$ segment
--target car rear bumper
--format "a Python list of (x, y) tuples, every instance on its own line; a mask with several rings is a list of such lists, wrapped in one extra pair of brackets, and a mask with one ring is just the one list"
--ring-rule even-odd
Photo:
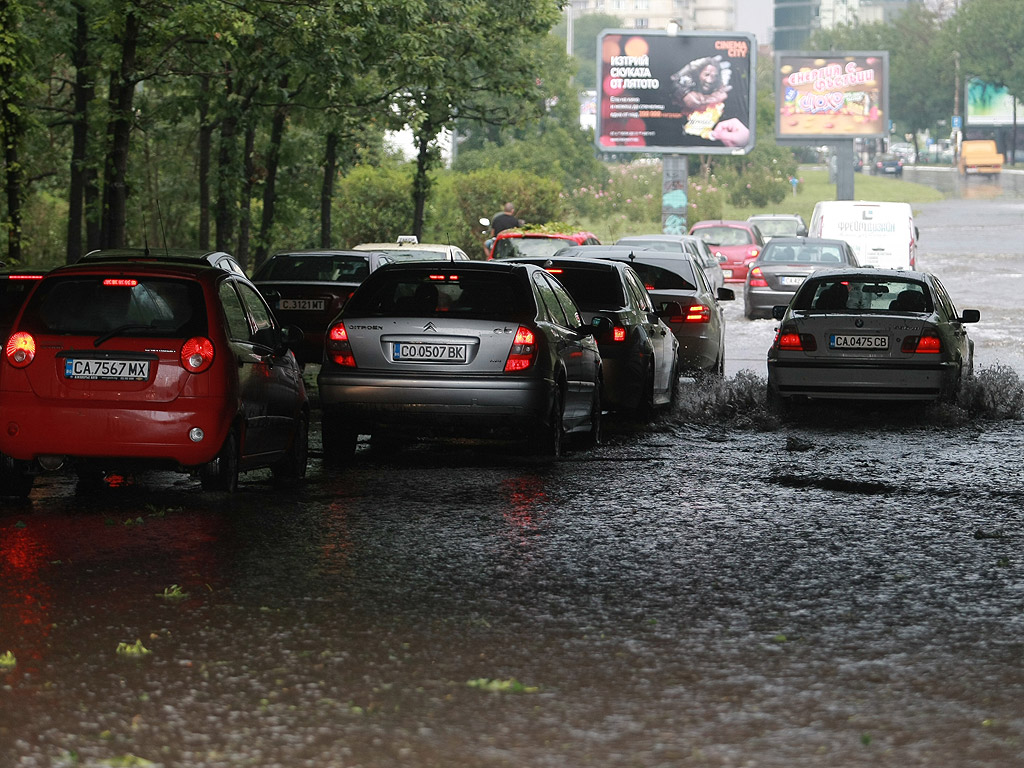
[(774, 306), (788, 306), (795, 293), (796, 287), (789, 291), (775, 290), (768, 288), (752, 288), (747, 286), (745, 297), (746, 306), (750, 311), (765, 313), (770, 317)]
[(329, 373), (322, 373), (317, 381), (323, 413), (339, 416), (356, 429), (370, 429), (373, 425), (393, 424), (409, 427), (435, 427), (446, 432), (466, 434), (496, 429), (533, 425), (545, 419), (550, 411), (554, 382), (546, 379), (491, 376), (459, 380), (424, 377), (387, 380), (380, 377)]
[[(158, 404), (142, 407), (138, 402), (125, 409), (112, 408), (109, 401), (100, 403), (41, 401), (35, 394), (5, 391), (0, 409), (0, 452), (19, 460), (32, 460), (42, 456), (61, 456), (71, 458), (120, 458), (198, 466), (213, 459), (223, 443), (237, 408), (224, 398), (179, 398), (165, 408)], [(198, 443), (189, 439), (189, 431), (195, 427), (202, 429), (205, 437)]]
[(870, 363), (834, 363), (774, 360), (768, 359), (768, 385), (781, 397), (797, 396), (834, 399), (923, 400), (934, 400), (942, 398), (954, 392), (959, 379), (960, 367), (956, 362), (917, 363), (889, 361)]

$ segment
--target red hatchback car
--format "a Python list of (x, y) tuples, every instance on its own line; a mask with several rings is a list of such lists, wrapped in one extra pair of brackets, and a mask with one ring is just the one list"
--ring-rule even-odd
[(721, 264), (726, 282), (745, 282), (750, 262), (755, 260), (764, 248), (765, 241), (758, 227), (746, 221), (734, 220), (706, 220), (695, 223), (690, 230), (690, 234), (701, 238), (708, 246), (716, 257), (724, 255), (725, 261)]
[(240, 471), (269, 467), (280, 480), (298, 480), (305, 476), (308, 447), (309, 406), (299, 367), (289, 346), (302, 340), (299, 330), (281, 326), (253, 284), (246, 277), (208, 264), (203, 254), (150, 257), (145, 252), (125, 251), (123, 260), (84, 261), (50, 271), (36, 285), (13, 324), (0, 363), (0, 453), (0, 487), (5, 495), (26, 496), (38, 472), (72, 466), (82, 482), (99, 483), (105, 474), (140, 468), (185, 470), (198, 475), (205, 490), (235, 491)]

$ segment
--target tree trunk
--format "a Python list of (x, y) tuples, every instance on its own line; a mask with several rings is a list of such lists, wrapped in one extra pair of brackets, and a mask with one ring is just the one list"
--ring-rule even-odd
[(238, 121), (237, 113), (231, 106), (234, 87), (234, 80), (230, 74), (226, 77), (225, 92), (223, 102), (226, 106), (226, 113), (220, 122), (220, 133), (218, 151), (217, 184), (217, 199), (215, 204), (216, 250), (229, 251), (234, 232), (234, 214), (237, 197), (235, 191), (236, 166), (235, 161), (235, 144)]
[(244, 269), (248, 268), (252, 225), (251, 202), (256, 181), (256, 173), (254, 159), (254, 151), (256, 127), (250, 120), (245, 132), (243, 160), (244, 176), (238, 202), (239, 210), (239, 233), (238, 244), (234, 254), (238, 262)]
[(425, 202), (430, 186), (429, 171), (431, 163), (431, 157), (430, 144), (432, 137), (426, 126), (421, 126), (421, 130), (416, 139), (418, 151), (417, 156), (417, 168), (413, 183), (413, 197), (414, 207), (413, 234), (418, 238), (422, 237), (424, 220)]
[(210, 77), (202, 76), (200, 83), (198, 153), (199, 230), (198, 235), (200, 249), (210, 250), (210, 184), (211, 154), (213, 127), (209, 114)]
[(72, 148), (69, 183), (68, 219), (66, 253), (66, 263), (75, 263), (83, 254), (83, 229), (85, 225), (85, 199), (87, 183), (88, 117), (88, 107), (95, 94), (92, 77), (89, 71), (88, 32), (88, 19), (84, 1), (75, 2), (76, 28), (71, 57), (75, 69), (74, 96), (74, 112), (72, 116)]
[(326, 150), (320, 200), (321, 218), (320, 247), (326, 249), (331, 248), (332, 228), (332, 222), (331, 218), (335, 180), (337, 172), (339, 134), (335, 131), (330, 131), (326, 138)]
[(13, 262), (21, 261), (22, 215), (21, 203), (24, 177), (24, 170), (20, 162), (18, 149), (24, 135), (23, 105), (24, 98), (23, 86), (18, 77), (17, 65), (20, 36), (20, 12), (17, 3), (0, 2), (0, 28), (6, 31), (0, 43), (0, 82), (3, 86), (0, 90), (0, 141), (4, 149), (5, 196), (7, 205), (7, 219), (3, 223), (7, 238), (7, 258)]
[[(254, 260), (254, 269), (259, 268), (267, 258), (276, 209), (276, 175), (279, 167), (281, 146), (289, 112), (288, 105), (289, 97), (286, 96), (275, 110), (267, 156), (261, 225)], [(283, 75), (278, 82), (278, 90), (285, 95), (288, 84), (288, 75)]]
[(117, 248), (126, 246), (127, 188), (127, 168), (132, 122), (132, 111), (135, 87), (135, 66), (140, 27), (138, 17), (129, 9), (125, 19), (121, 50), (121, 62), (119, 71), (111, 75), (111, 119), (108, 129), (109, 147), (103, 187), (104, 201), (104, 215), (103, 238), (105, 247)]

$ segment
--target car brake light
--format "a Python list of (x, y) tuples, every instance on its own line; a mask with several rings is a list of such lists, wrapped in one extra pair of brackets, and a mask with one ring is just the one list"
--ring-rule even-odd
[(30, 364), (34, 359), (36, 351), (36, 344), (34, 338), (29, 334), (25, 332), (18, 332), (11, 335), (6, 346), (6, 356), (9, 363), (17, 368), (23, 368)]
[(134, 279), (124, 278), (107, 278), (102, 281), (103, 286), (122, 287), (134, 287), (138, 285), (138, 281)]
[(327, 332), (326, 347), (327, 355), (336, 365), (353, 368), (357, 367), (348, 337), (347, 330), (343, 322), (339, 322), (332, 325)]
[(749, 248), (746, 260), (756, 259), (760, 253), (760, 249), (757, 246)]
[(710, 307), (700, 304), (690, 305), (685, 314), (684, 322), (689, 323), (706, 323), (710, 322)]
[(760, 267), (754, 267), (750, 274), (750, 286), (755, 287), (767, 287), (768, 284)]
[(535, 335), (530, 329), (519, 325), (510, 351), (504, 367), (504, 372), (516, 372), (526, 370), (533, 364), (537, 349)]
[(920, 336), (909, 336), (904, 339), (901, 346), (901, 352), (906, 353), (914, 353), (937, 354), (942, 352), (942, 346), (940, 337), (933, 331), (927, 330)]
[(214, 347), (211, 341), (204, 337), (194, 337), (187, 340), (183, 345), (180, 352), (180, 360), (184, 368), (192, 373), (200, 373), (206, 370), (212, 365), (214, 358)]
[(613, 342), (622, 342), (626, 340), (627, 333), (625, 328), (621, 326), (615, 326), (612, 330), (610, 335)]
[(808, 352), (816, 350), (816, 342), (813, 334), (801, 334), (792, 329), (781, 329), (778, 334), (775, 343), (778, 349), (789, 351), (801, 351)]

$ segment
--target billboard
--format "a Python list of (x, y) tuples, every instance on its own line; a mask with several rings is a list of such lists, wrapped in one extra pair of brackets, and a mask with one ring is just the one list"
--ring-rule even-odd
[[(1024, 119), (1024, 112), (1020, 100), (1016, 102), (1016, 113), (1014, 112), (1015, 101), (1006, 87), (993, 85), (977, 78), (969, 78), (966, 87), (966, 126), (1009, 126)], [(1017, 114), (1017, 121), (1013, 118)]]
[(606, 152), (693, 154), (745, 154), (753, 148), (755, 139), (755, 116), (756, 42), (753, 34), (689, 32), (671, 36), (667, 31), (603, 30), (598, 39), (597, 147)]
[(888, 51), (875, 52), (777, 52), (775, 56), (776, 138), (821, 141), (840, 139), (883, 137), (889, 134), (888, 95)]

